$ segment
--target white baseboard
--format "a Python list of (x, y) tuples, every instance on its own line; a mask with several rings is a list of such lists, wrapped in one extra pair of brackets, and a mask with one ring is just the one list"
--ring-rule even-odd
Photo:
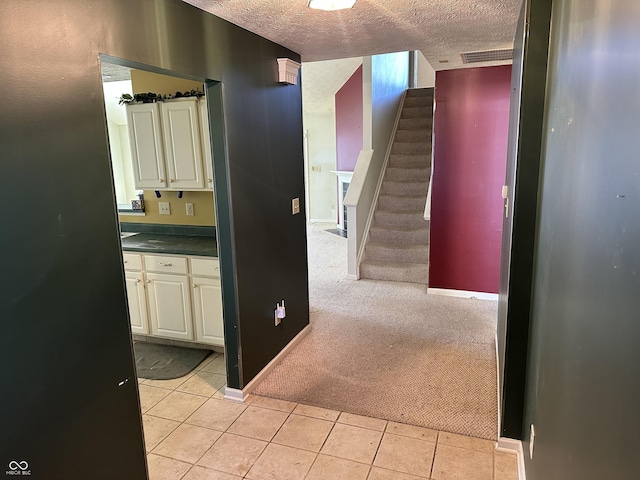
[(337, 225), (335, 218), (331, 218), (333, 219), (310, 219), (309, 218), (308, 223), (312, 224), (319, 223), (327, 223), (335, 225)]
[(484, 292), (478, 292), (459, 290), (448, 289), (432, 288), (427, 288), (427, 294), (433, 294), (437, 295), (457, 297), (462, 298), (472, 298), (484, 300), (492, 300), (497, 301), (499, 298), (499, 294), (488, 293)]
[(224, 399), (242, 403), (246, 400), (250, 394), (255, 388), (280, 362), (311, 330), (311, 324), (309, 324), (301, 331), (280, 351), (278, 355), (271, 360), (243, 389), (238, 389), (225, 387)]
[(351, 280), (359, 280), (358, 275), (348, 274), (346, 275), (346, 279)]
[(518, 468), (518, 480), (526, 480), (526, 474), (524, 462), (524, 454), (522, 444), (522, 442), (518, 440), (502, 437), (498, 439), (497, 445), (495, 450), (499, 452), (503, 452), (513, 454), (514, 452), (517, 456)]

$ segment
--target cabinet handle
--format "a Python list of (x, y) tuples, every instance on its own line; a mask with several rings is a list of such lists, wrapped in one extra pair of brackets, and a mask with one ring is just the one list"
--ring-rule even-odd
[(123, 263), (126, 264), (129, 262), (126, 260), (125, 259)]
[(165, 179), (164, 178), (160, 178), (159, 181), (161, 182), (165, 182)]
[(175, 182), (175, 179), (169, 179), (170, 184), (171, 183)]
[(159, 266), (171, 267), (172, 265), (172, 263), (160, 263), (162, 262), (158, 263), (161, 265)]
[(136, 282), (137, 283), (139, 284), (141, 281), (140, 279), (137, 279)]
[(199, 286), (195, 284), (192, 285), (193, 288), (197, 288)]
[(212, 183), (213, 181), (213, 179), (209, 178), (208, 181), (208, 183)]
[(150, 284), (151, 282), (151, 280), (147, 280), (147, 284)]

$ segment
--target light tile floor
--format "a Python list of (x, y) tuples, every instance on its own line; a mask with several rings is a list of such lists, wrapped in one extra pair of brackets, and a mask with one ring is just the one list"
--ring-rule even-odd
[(268, 398), (251, 395), (245, 405), (224, 400), (225, 368), (223, 355), (213, 354), (193, 372), (179, 379), (163, 381), (139, 380), (150, 480), (325, 480), (517, 480), (517, 456), (494, 451), (494, 442), (474, 438)]

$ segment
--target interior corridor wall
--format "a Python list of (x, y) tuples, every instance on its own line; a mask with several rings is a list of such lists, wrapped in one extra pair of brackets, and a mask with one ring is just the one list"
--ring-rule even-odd
[(430, 260), (429, 287), (436, 288), (498, 294), (499, 286), (503, 208), (501, 189), (505, 179), (511, 82), (511, 66), (504, 66), (438, 71), (436, 75), (436, 109), (434, 121), (434, 147), (430, 244)]
[(532, 460), (526, 455), (528, 480), (630, 479), (638, 477), (640, 379), (640, 223), (638, 219), (640, 200), (640, 134), (640, 97), (638, 87), (640, 75), (640, 4), (635, 0), (608, 1), (558, 0), (553, 2), (541, 181), (526, 399), (524, 452), (529, 452), (531, 424), (536, 428)]

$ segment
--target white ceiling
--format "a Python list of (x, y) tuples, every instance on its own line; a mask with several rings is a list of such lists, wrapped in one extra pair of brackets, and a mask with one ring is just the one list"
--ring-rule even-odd
[(357, 0), (353, 9), (330, 12), (308, 9), (308, 0), (182, 0), (284, 46), (300, 54), (304, 62), (352, 57), (410, 50), (420, 50), (436, 70), (456, 68), (463, 66), (459, 53), (508, 48), (512, 48), (516, 24), (522, 0)]

